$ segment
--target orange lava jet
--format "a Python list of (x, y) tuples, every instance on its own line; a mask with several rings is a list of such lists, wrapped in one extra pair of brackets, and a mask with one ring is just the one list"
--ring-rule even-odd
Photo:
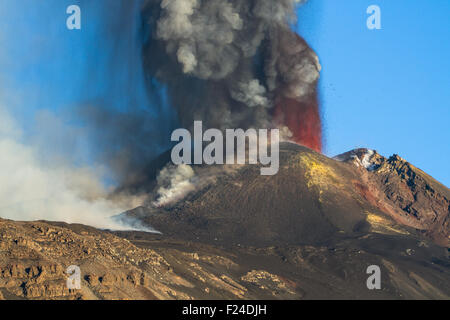
[(282, 97), (276, 104), (274, 113), (274, 117), (279, 125), (287, 126), (293, 135), (291, 139), (295, 142), (310, 148), (318, 152), (322, 152), (322, 124), (318, 104), (315, 98), (308, 99), (310, 101), (300, 102), (292, 98)]

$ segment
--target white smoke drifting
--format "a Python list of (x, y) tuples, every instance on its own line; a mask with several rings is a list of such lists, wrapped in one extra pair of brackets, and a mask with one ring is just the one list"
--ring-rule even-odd
[[(40, 143), (29, 145), (23, 142), (24, 134), (20, 128), (4, 107), (0, 107), (0, 206), (0, 217), (9, 219), (30, 221), (35, 220), (46, 220), (85, 224), (100, 228), (119, 230), (130, 229), (110, 219), (110, 217), (141, 204), (138, 198), (131, 198), (111, 199), (108, 195), (110, 190), (102, 183), (102, 178), (98, 172), (103, 172), (102, 168), (88, 167), (77, 167), (73, 165), (69, 165), (69, 161), (63, 161), (60, 156), (57, 161), (49, 161), (48, 155), (50, 146)], [(58, 123), (45, 123), (50, 128), (59, 127)], [(37, 142), (44, 139), (33, 139)]]
[(192, 180), (195, 174), (193, 170), (190, 166), (185, 164), (176, 166), (169, 164), (161, 170), (157, 178), (157, 183), (159, 187), (157, 191), (157, 200), (152, 204), (155, 206), (164, 206), (181, 199), (196, 188)]

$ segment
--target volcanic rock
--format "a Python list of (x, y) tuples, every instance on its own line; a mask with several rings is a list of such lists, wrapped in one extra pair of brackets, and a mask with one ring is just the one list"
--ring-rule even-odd
[[(387, 159), (374, 151), (359, 149), (331, 159), (304, 147), (293, 144), (282, 144), (280, 154), (280, 172), (273, 177), (261, 176), (258, 165), (236, 167), (231, 170), (205, 167), (193, 168), (197, 172), (216, 174), (215, 178), (201, 184), (184, 199), (166, 206), (148, 206), (137, 208), (120, 216), (158, 229), (162, 234), (131, 231), (114, 232), (85, 226), (54, 222), (18, 222), (0, 219), (0, 299), (450, 299), (450, 266), (448, 244), (448, 209), (449, 189), (396, 155)], [(381, 290), (368, 290), (366, 268), (375, 264), (381, 268)], [(81, 289), (68, 289), (66, 269), (72, 265), (79, 266), (81, 271)]]

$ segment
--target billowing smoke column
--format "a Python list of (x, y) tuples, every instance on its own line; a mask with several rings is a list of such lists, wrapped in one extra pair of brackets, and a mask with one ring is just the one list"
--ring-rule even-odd
[(301, 37), (291, 30), (289, 25), (295, 18), (295, 8), (299, 0), (147, 0), (144, 5), (143, 14), (151, 34), (144, 50), (145, 69), (147, 74), (166, 86), (171, 105), (175, 108), (182, 126), (191, 129), (194, 120), (202, 120), (206, 126), (217, 128), (281, 128), (292, 140), (321, 152), (321, 123), (316, 89), (320, 70), (318, 58)]
[[(206, 183), (220, 172), (198, 168), (166, 166), (168, 160), (163, 153), (170, 147), (169, 134), (178, 126), (191, 127), (194, 120), (203, 120), (205, 126), (217, 128), (281, 128), (285, 137), (320, 151), (321, 145), (321, 127), (316, 92), (316, 86), (320, 68), (317, 57), (302, 39), (290, 30), (289, 23), (295, 19), (295, 0), (131, 0), (101, 1), (77, 0), (83, 11), (83, 32), (54, 33), (47, 30), (58, 30), (62, 20), (47, 19), (51, 12), (58, 16), (65, 10), (65, 5), (57, 0), (46, 1), (46, 6), (30, 4), (24, 7), (11, 0), (1, 2), (0, 19), (7, 22), (0, 32), (6, 49), (0, 55), (0, 178), (4, 186), (0, 189), (1, 217), (29, 220), (41, 219), (89, 224), (99, 227), (118, 229), (124, 227), (108, 217), (148, 202), (151, 190), (156, 190), (155, 206), (161, 206), (180, 199), (200, 185)], [(13, 118), (15, 106), (12, 101), (22, 105), (25, 110), (33, 105), (40, 110), (35, 132), (20, 130), (21, 124)], [(78, 108), (75, 114), (69, 111), (54, 116), (52, 110), (46, 110), (48, 101), (57, 104), (71, 103)], [(36, 50), (28, 50), (43, 39), (54, 45)], [(32, 74), (39, 75), (38, 79), (31, 77), (25, 87), (22, 80)], [(31, 23), (25, 27), (17, 27), (18, 20)], [(133, 227), (143, 229), (134, 223)]]

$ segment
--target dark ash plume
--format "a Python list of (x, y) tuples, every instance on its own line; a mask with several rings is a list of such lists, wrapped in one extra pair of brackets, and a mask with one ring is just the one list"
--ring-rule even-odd
[(144, 50), (145, 71), (166, 86), (171, 105), (176, 109), (180, 123), (184, 128), (191, 128), (194, 120), (202, 120), (207, 127), (222, 128), (255, 128), (288, 127), (293, 140), (317, 150), (321, 151), (321, 129), (316, 90), (320, 69), (318, 58), (301, 37), (291, 30), (289, 24), (295, 20), (295, 11), (298, 0), (147, 0), (144, 5), (143, 15), (151, 34)]
[[(195, 120), (201, 120), (206, 128), (279, 128), (284, 137), (317, 150), (321, 151), (321, 123), (316, 90), (320, 67), (317, 56), (300, 36), (291, 30), (290, 24), (295, 21), (296, 8), (300, 1), (290, 0), (121, 0), (124, 7), (130, 6), (131, 16), (139, 15), (140, 39), (132, 38), (127, 25), (117, 31), (117, 38), (129, 39), (131, 51), (138, 49), (143, 62), (130, 64), (133, 72), (145, 73), (148, 97), (153, 101), (148, 109), (130, 104), (127, 110), (111, 110), (109, 106), (83, 109), (83, 115), (95, 125), (90, 127), (96, 135), (100, 151), (115, 173), (120, 184), (117, 193), (134, 194), (147, 193), (155, 188), (159, 170), (170, 160), (167, 154), (159, 155), (170, 147), (170, 132), (178, 127), (191, 129)], [(175, 118), (159, 110), (163, 105), (171, 108), (176, 114)], [(137, 23), (126, 18), (123, 23)]]

